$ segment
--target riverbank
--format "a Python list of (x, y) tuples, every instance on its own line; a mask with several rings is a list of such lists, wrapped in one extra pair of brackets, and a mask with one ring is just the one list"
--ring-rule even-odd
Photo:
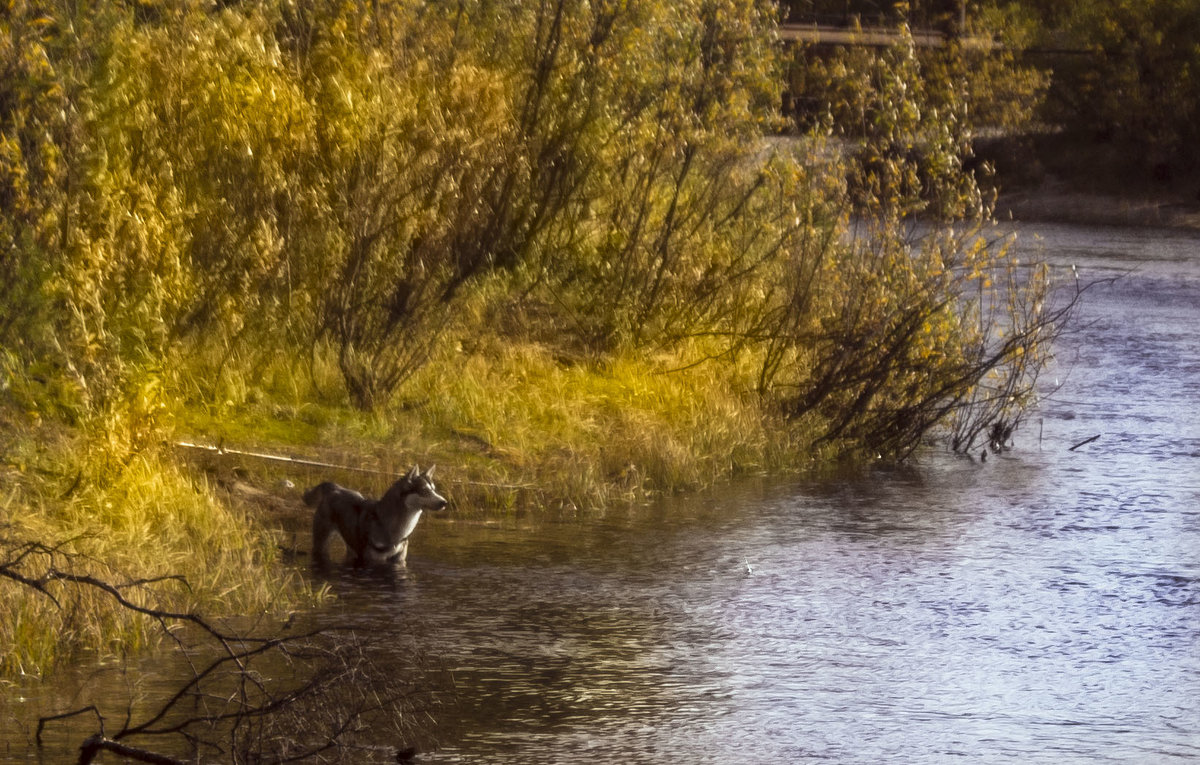
[(750, 388), (750, 368), (726, 364), (701, 364), (682, 370), (680, 358), (631, 356), (565, 361), (538, 343), (480, 341), (467, 351), (457, 342), (413, 378), (401, 396), (375, 412), (365, 413), (319, 391), (336, 388), (336, 369), (319, 364), (310, 380), (281, 369), (258, 377), (273, 382), (254, 384), (232, 375), (213, 404), (191, 403), (172, 414), (177, 457), (230, 490), (234, 498), (281, 522), (308, 515), (299, 498), (304, 488), (323, 480), (334, 480), (377, 495), (412, 465), (439, 465), (438, 480), (457, 517), (475, 519), (535, 513), (543, 517), (568, 517), (659, 495), (696, 491), (741, 475), (797, 470), (829, 456), (808, 447), (801, 426), (768, 412)]
[[(114, 584), (162, 579), (152, 587), (138, 589), (141, 603), (174, 611), (197, 611), (211, 617), (285, 611), (322, 596), (292, 562), (307, 562), (309, 513), (300, 496), (306, 487), (330, 479), (376, 496), (413, 464), (438, 465), (439, 489), (451, 499), (451, 516), (462, 523), (534, 514), (543, 519), (566, 518), (657, 495), (702, 489), (739, 475), (788, 472), (829, 457), (806, 447), (800, 427), (767, 413), (748, 387), (749, 367), (703, 364), (672, 373), (678, 358), (637, 356), (565, 361), (537, 343), (502, 343), (477, 339), (470, 348), (453, 342), (406, 386), (405, 395), (371, 413), (354, 408), (338, 384), (336, 365), (278, 362), (266, 369), (210, 361), (199, 348), (183, 353), (140, 423), (128, 413), (75, 419), (36, 378), (13, 371), (0, 411), (0, 543), (0, 564), (31, 581), (65, 567)], [(111, 598), (55, 581), (47, 595), (11, 577), (0, 577), (0, 668), (6, 676), (38, 675), (85, 655), (121, 657), (162, 638), (155, 621), (119, 607)]]
[(987, 140), (976, 147), (980, 158), (991, 163), (996, 169), (1001, 189), (995, 212), (997, 219), (1082, 225), (1152, 227), (1200, 230), (1200, 183), (1195, 169), (1145, 156), (1143, 151), (1131, 150), (1093, 136), (1051, 133)]
[(1021, 188), (1001, 194), (997, 201), (996, 216), (999, 220), (1012, 220), (1024, 222), (1046, 222), (1083, 225), (1108, 226), (1157, 227), (1200, 231), (1200, 205), (1178, 197), (1134, 193), (1126, 196), (1109, 193), (1090, 193), (1076, 189), (1067, 181), (1051, 178), (1035, 188)]

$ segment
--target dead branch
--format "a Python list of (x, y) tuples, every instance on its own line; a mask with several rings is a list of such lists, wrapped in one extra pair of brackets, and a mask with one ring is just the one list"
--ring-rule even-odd
[(1069, 448), (1068, 451), (1074, 451), (1079, 448), (1085, 445), (1093, 442), (1097, 440), (1101, 437), (1101, 434), (1096, 434), (1077, 443)]
[[(53, 582), (102, 593), (122, 608), (152, 619), (186, 651), (190, 672), (171, 693), (139, 718), (128, 708), (118, 730), (108, 731), (105, 713), (95, 704), (38, 719), (35, 741), (40, 748), (46, 726), (87, 715), (94, 715), (96, 726), (80, 746), (78, 764), (88, 765), (105, 751), (138, 762), (173, 765), (183, 762), (162, 751), (207, 751), (225, 761), (285, 762), (314, 757), (360, 761), (364, 750), (393, 760), (395, 749), (370, 741), (355, 743), (362, 736), (396, 740), (409, 735), (406, 710), (413, 697), (412, 689), (396, 677), (395, 667), (378, 668), (372, 658), (372, 646), (348, 631), (319, 629), (285, 636), (286, 623), (273, 635), (243, 635), (221, 629), (199, 614), (139, 605), (126, 596), (128, 589), (169, 581), (186, 582), (177, 577), (138, 579), (119, 584), (69, 570), (78, 557), (57, 546), (34, 542), (10, 543), (0, 534), (0, 549), (6, 546), (11, 552), (0, 559), (0, 576), (44, 594), (58, 608), (63, 608), (63, 593), (50, 590)], [(183, 645), (173, 628), (180, 623), (192, 625), (203, 639), (195, 646)]]
[(86, 740), (81, 748), (78, 765), (90, 765), (102, 751), (108, 751), (134, 761), (146, 763), (153, 765), (185, 765), (184, 761), (120, 743), (97, 734)]

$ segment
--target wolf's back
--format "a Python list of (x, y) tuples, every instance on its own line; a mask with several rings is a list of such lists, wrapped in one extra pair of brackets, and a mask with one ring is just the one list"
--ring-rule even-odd
[(325, 481), (307, 490), (303, 495), (303, 499), (306, 505), (313, 507), (317, 507), (326, 495), (338, 489), (338, 485), (329, 481)]

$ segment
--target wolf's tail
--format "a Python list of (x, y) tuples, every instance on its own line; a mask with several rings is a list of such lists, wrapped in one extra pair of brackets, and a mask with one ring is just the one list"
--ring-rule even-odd
[(303, 495), (303, 499), (306, 505), (311, 507), (315, 507), (319, 504), (326, 494), (336, 488), (336, 484), (327, 481), (319, 484), (307, 490)]

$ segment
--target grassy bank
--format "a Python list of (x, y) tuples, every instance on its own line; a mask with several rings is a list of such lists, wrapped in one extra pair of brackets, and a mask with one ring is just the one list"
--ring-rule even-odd
[(106, 434), (6, 406), (0, 409), (0, 561), (9, 576), (0, 577), (0, 676), (38, 676), (60, 664), (88, 655), (103, 660), (136, 652), (164, 637), (156, 620), (119, 606), (112, 593), (66, 577), (90, 578), (113, 586), (131, 603), (160, 610), (224, 615), (277, 614), (317, 596), (305, 581), (278, 565), (278, 552), (270, 536), (203, 476), (180, 465), (171, 452), (157, 448), (121, 453), (105, 442)]
[[(51, 405), (54, 397), (43, 384), (9, 370), (9, 389), (0, 417), (5, 446), (0, 454), (0, 534), (9, 544), (0, 559), (33, 579), (54, 566), (119, 584), (172, 577), (128, 592), (145, 606), (218, 615), (281, 611), (317, 597), (294, 568), (281, 563), (280, 547), (307, 551), (307, 511), (298, 497), (305, 485), (329, 478), (377, 493), (412, 463), (439, 464), (440, 485), (452, 499), (454, 516), (468, 520), (515, 513), (577, 514), (659, 493), (694, 490), (746, 473), (778, 472), (801, 467), (819, 456), (805, 448), (800, 427), (768, 414), (749, 388), (751, 365), (700, 364), (680, 371), (678, 355), (565, 361), (541, 345), (475, 338), (468, 345), (452, 340), (389, 405), (367, 413), (352, 406), (331, 363), (304, 364), (221, 359), (196, 348), (179, 358), (141, 419), (129, 413), (72, 421), (70, 404)], [(51, 581), (44, 592), (0, 578), (0, 665), (5, 675), (35, 674), (82, 655), (122, 655), (155, 640), (155, 622), (117, 607), (106, 594)], [(180, 440), (293, 456), (377, 472), (356, 473), (177, 448)], [(22, 559), (18, 540), (34, 540), (48, 549)]]
[[(616, 501), (700, 488), (741, 473), (786, 471), (841, 455), (902, 459), (938, 436), (961, 453), (1000, 448), (1027, 408), (1061, 318), (1047, 270), (1023, 264), (984, 230), (990, 199), (966, 163), (974, 125), (1003, 100), (1006, 125), (1029, 105), (988, 83), (1020, 83), (1031, 99), (1041, 81), (1003, 56), (979, 68), (981, 52), (950, 48), (925, 57), (904, 37), (891, 49), (821, 56), (793, 50), (804, 74), (807, 136), (779, 142), (783, 54), (775, 32), (776, 4), (759, 0), (688, 3), (286, 3), (258, 0), (227, 6), (166, 1), (146, 8), (57, 2), (13, 6), (0, 56), (0, 200), (0, 456), (6, 622), (4, 672), (32, 672), (81, 651), (120, 652), (148, 640), (147, 624), (66, 596), (63, 571), (73, 566), (168, 607), (246, 614), (313, 597), (278, 561), (279, 550), (305, 549), (300, 489), (327, 477), (376, 493), (412, 463), (435, 464), (459, 514), (582, 512)], [(178, 440), (297, 455), (351, 472), (178, 449)]]
[[(614, 501), (638, 500), (654, 494), (693, 490), (742, 474), (784, 470), (808, 463), (817, 456), (802, 444), (801, 427), (768, 413), (750, 387), (752, 368), (725, 364), (699, 364), (682, 370), (680, 355), (564, 361), (546, 347), (530, 342), (490, 341), (453, 341), (406, 386), (405, 395), (370, 413), (353, 408), (339, 391), (335, 369), (321, 365), (313, 376), (287, 368), (269, 368), (253, 375), (227, 374), (208, 404), (196, 400), (172, 413), (173, 428), (178, 435), (205, 443), (261, 449), (351, 467), (378, 470), (384, 475), (356, 479), (364, 485), (382, 484), (412, 463), (442, 465), (441, 482), (452, 489), (460, 512), (485, 515), (520, 510), (594, 509)], [(302, 479), (322, 472), (266, 462), (253, 469), (261, 483), (271, 481), (271, 471), (292, 471)]]

